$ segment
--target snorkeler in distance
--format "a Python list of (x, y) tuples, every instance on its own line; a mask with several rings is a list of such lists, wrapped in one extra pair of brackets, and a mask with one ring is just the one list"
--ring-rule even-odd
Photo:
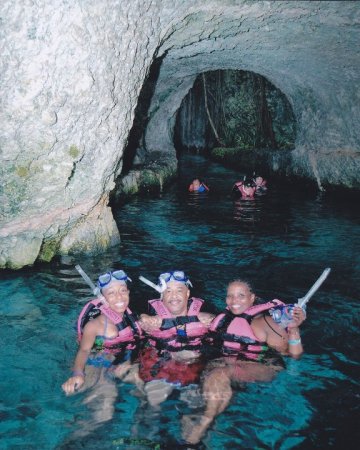
[(258, 175), (254, 175), (253, 182), (254, 180), (256, 191), (256, 193), (265, 193), (267, 190), (267, 182), (263, 177)]
[(196, 192), (200, 193), (204, 192), (208, 192), (209, 190), (208, 186), (199, 179), (194, 179), (188, 188), (189, 192)]
[(234, 193), (240, 193), (243, 200), (244, 199), (253, 199), (256, 191), (255, 183), (251, 180), (246, 179), (244, 180), (236, 181), (232, 189), (233, 194)]
[(126, 372), (129, 372), (138, 340), (141, 338), (142, 332), (136, 317), (129, 309), (129, 290), (127, 284), (130, 279), (123, 270), (116, 270), (99, 276), (98, 287), (101, 296), (85, 305), (79, 316), (77, 327), (78, 331), (79, 348), (74, 363), (72, 375), (61, 387), (66, 394), (72, 394), (80, 388), (84, 389), (95, 384), (94, 380), (99, 378), (99, 373), (93, 373), (102, 370), (111, 370), (116, 375), (120, 376), (124, 368), (114, 369), (118, 365), (126, 365)]
[[(214, 317), (212, 314), (200, 311), (203, 305), (204, 301), (198, 298), (190, 298), (190, 292), (191, 282), (184, 272), (176, 270), (163, 273), (159, 276), (159, 284), (155, 289), (161, 293), (161, 298), (148, 301), (153, 315), (141, 314), (140, 323), (148, 338), (147, 346), (141, 351), (139, 373), (143, 381), (147, 383), (145, 387), (149, 402), (154, 405), (158, 404), (166, 398), (172, 390), (175, 384), (182, 386), (198, 382), (200, 375), (205, 363), (200, 358), (204, 345), (203, 341), (208, 332), (209, 326)], [(141, 279), (154, 287), (152, 283), (142, 277)]]
[(292, 310), (292, 319), (288, 324), (287, 329), (275, 322), (269, 313), (273, 309), (284, 304), (277, 299), (264, 304), (254, 305), (256, 296), (248, 282), (241, 280), (234, 280), (228, 284), (226, 299), (227, 309), (217, 316), (212, 323), (210, 328), (213, 345), (220, 347), (224, 356), (209, 363), (203, 377), (203, 397), (206, 404), (204, 414), (197, 418), (197, 423), (192, 422), (189, 417), (184, 416), (183, 420), (184, 428), (184, 437), (188, 443), (194, 444), (198, 443), (216, 416), (226, 409), (232, 397), (232, 383), (239, 383), (272, 380), (278, 371), (283, 369), (278, 353), (296, 358), (302, 354), (303, 350), (300, 335), (299, 327), (305, 319), (305, 311), (300, 307), (295, 305)]
[(252, 177), (248, 175), (244, 176), (243, 180), (238, 181), (233, 185), (232, 192), (235, 193), (240, 193), (242, 199), (253, 199), (256, 194), (264, 194), (267, 190), (267, 181), (261, 176), (254, 173)]

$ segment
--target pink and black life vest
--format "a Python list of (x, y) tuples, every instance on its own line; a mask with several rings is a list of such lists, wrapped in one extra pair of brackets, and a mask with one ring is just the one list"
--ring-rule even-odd
[(94, 299), (86, 304), (80, 314), (77, 323), (77, 328), (78, 340), (80, 343), (83, 333), (83, 329), (87, 323), (102, 314), (106, 316), (109, 320), (115, 324), (118, 330), (118, 335), (114, 338), (99, 337), (101, 341), (101, 347), (100, 349), (96, 339), (94, 346), (95, 351), (103, 350), (107, 353), (111, 353), (117, 356), (128, 350), (132, 350), (135, 349), (136, 345), (142, 334), (142, 331), (138, 323), (136, 315), (135, 316), (128, 307), (122, 316), (118, 315), (115, 311), (105, 305), (98, 299)]
[(267, 189), (267, 181), (263, 179), (261, 183), (260, 184), (256, 184), (255, 182), (256, 192), (260, 191), (261, 192), (265, 192)]
[(191, 298), (186, 316), (173, 317), (162, 301), (159, 299), (150, 300), (149, 304), (153, 312), (162, 318), (161, 326), (156, 330), (149, 332), (149, 343), (160, 350), (176, 351), (187, 350), (198, 350), (202, 348), (202, 339), (208, 332), (208, 327), (199, 320), (198, 315), (204, 302), (201, 298)]
[(213, 337), (215, 343), (220, 341), (222, 348), (223, 355), (230, 355), (243, 356), (247, 359), (259, 360), (264, 353), (269, 349), (265, 342), (260, 342), (254, 334), (251, 325), (252, 320), (258, 315), (269, 310), (275, 306), (285, 304), (279, 300), (276, 299), (263, 304), (252, 306), (242, 313), (238, 315), (233, 314), (228, 308), (222, 313), (217, 316), (212, 322), (210, 326), (210, 331)]

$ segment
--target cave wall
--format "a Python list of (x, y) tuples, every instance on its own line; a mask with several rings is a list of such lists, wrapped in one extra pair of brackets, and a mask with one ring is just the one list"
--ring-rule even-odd
[(55, 254), (82, 251), (97, 251), (117, 243), (120, 238), (108, 206), (108, 197), (117, 176), (121, 173), (124, 147), (133, 122), (139, 92), (155, 58), (163, 58), (158, 80), (149, 111), (149, 121), (145, 135), (146, 152), (164, 152), (175, 159), (173, 132), (177, 110), (200, 72), (221, 69), (249, 70), (263, 75), (287, 96), (295, 113), (298, 127), (296, 146), (291, 156), (291, 170), (338, 184), (342, 178), (347, 185), (358, 186), (360, 128), (357, 123), (360, 115), (359, 68), (359, 9), (356, 2), (288, 2), (216, 0), (140, 0), (136, 1), (114, 0), (59, 0), (17, 1), (3, 0), (1, 8), (0, 133), (1, 169), (0, 267), (16, 268), (32, 263), (37, 259), (49, 261)]
[[(123, 149), (132, 123), (138, 95), (155, 54), (177, 11), (171, 7), (172, 1), (156, 2), (150, 0), (130, 1), (64, 0), (14, 1), (3, 0), (1, 5), (0, 114), (1, 181), (0, 266), (15, 268), (34, 263), (35, 259), (50, 260), (55, 254), (81, 251), (100, 250), (119, 242), (119, 233), (107, 203), (109, 193), (114, 185), (114, 178), (121, 172)], [(185, 7), (185, 2), (179, 2), (178, 11)]]

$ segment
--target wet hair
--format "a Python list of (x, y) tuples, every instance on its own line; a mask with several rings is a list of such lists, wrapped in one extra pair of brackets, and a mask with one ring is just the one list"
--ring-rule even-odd
[(227, 288), (232, 284), (235, 283), (240, 283), (246, 285), (250, 292), (250, 293), (254, 294), (254, 291), (252, 287), (251, 283), (246, 280), (238, 278), (232, 280), (228, 283)]
[(232, 280), (227, 284), (227, 290), (229, 286), (234, 283), (240, 283), (246, 285), (250, 292), (250, 293), (255, 295), (254, 305), (263, 303), (263, 302), (260, 297), (257, 296), (250, 282), (244, 279), (237, 278)]

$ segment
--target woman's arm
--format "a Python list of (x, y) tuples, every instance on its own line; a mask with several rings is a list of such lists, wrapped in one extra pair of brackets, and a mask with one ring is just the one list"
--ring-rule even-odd
[(99, 319), (95, 319), (87, 324), (84, 328), (83, 334), (77, 354), (74, 361), (73, 370), (73, 374), (64, 384), (63, 382), (62, 388), (67, 395), (74, 393), (76, 389), (80, 388), (84, 384), (85, 378), (85, 368), (86, 362), (95, 341), (96, 335), (100, 333), (98, 332), (99, 326)]
[(141, 314), (140, 317), (139, 323), (141, 327), (145, 332), (149, 333), (160, 328), (162, 322), (162, 318), (159, 316), (150, 316), (146, 314)]
[(289, 326), (287, 330), (283, 328), (272, 319), (272, 317), (266, 315), (257, 317), (252, 321), (252, 327), (255, 335), (260, 341), (265, 342), (269, 347), (273, 348), (283, 354), (287, 354), (293, 357), (299, 357), (303, 352), (303, 348), (301, 343), (299, 326), (305, 319), (305, 312), (300, 308), (295, 306), (293, 314), (293, 321)]

